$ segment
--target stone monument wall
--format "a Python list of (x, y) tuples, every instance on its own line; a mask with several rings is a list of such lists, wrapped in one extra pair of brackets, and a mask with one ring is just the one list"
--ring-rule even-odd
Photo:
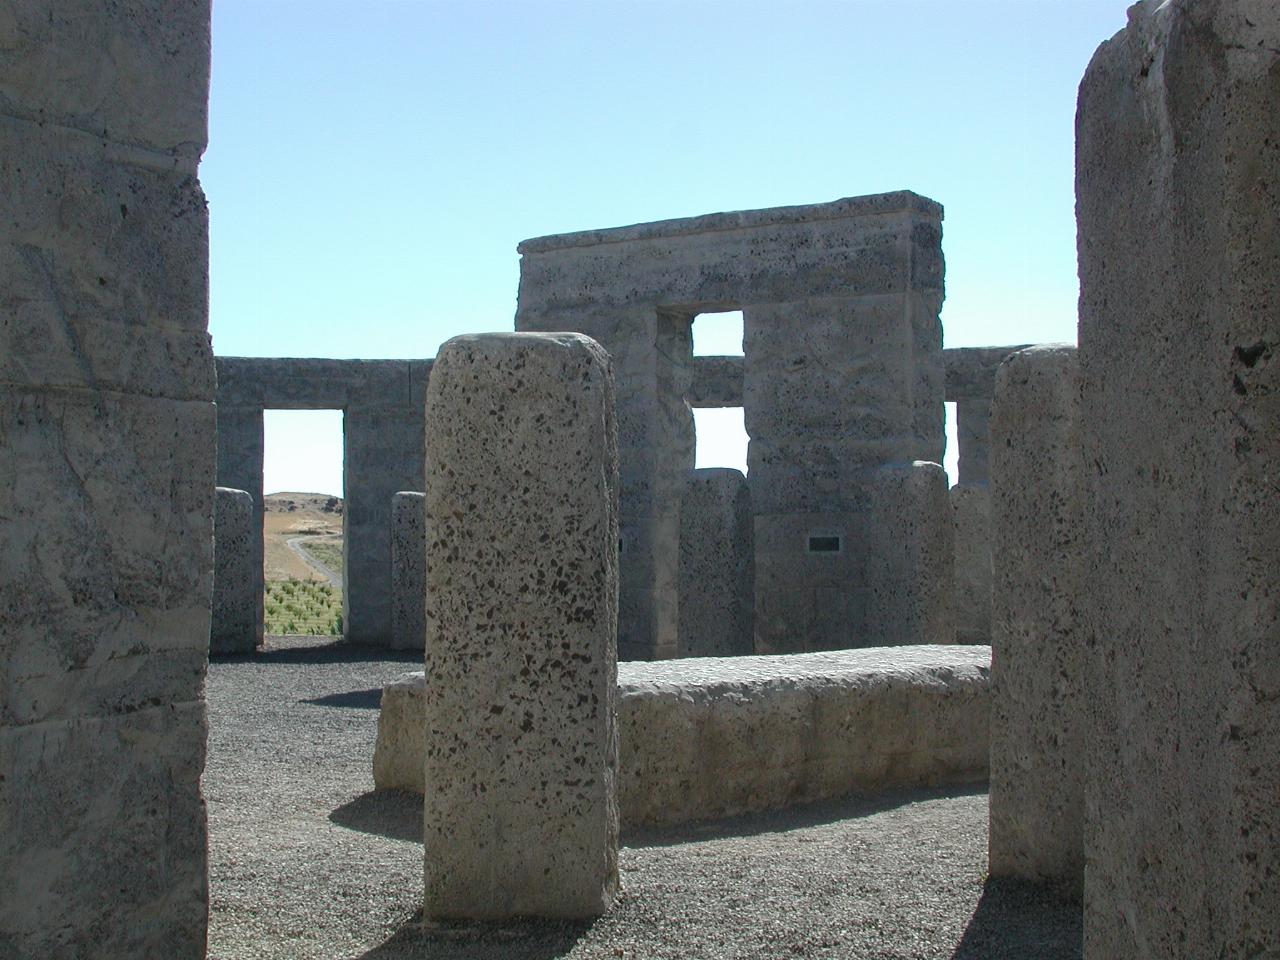
[(721, 363), (717, 377), (696, 377), (691, 345), (691, 324), (701, 312), (741, 308), (744, 316), (743, 407), (750, 440), (749, 482), (755, 515), (756, 633), (764, 652), (883, 643), (891, 625), (874, 619), (876, 585), (863, 578), (862, 545), (877, 521), (870, 513), (874, 470), (890, 462), (941, 461), (943, 442), (943, 373), (939, 313), (942, 300), (941, 207), (923, 197), (903, 192), (808, 206), (731, 213), (529, 240), (522, 244), (518, 330), (577, 330), (591, 335), (609, 350), (617, 368), (622, 487), (623, 546), (620, 653), (625, 660), (673, 657), (678, 647), (680, 505), (694, 458), (690, 397), (702, 405), (724, 405), (736, 388), (732, 363)]
[(1076, 179), (1081, 290), (1079, 345), (1086, 494), (1088, 641), (1094, 646), (1085, 889), (1085, 954), (1090, 958), (1271, 957), (1280, 941), (1280, 586), (1280, 350), (1280, 6), (1263, 0), (1146, 0), (1130, 9), (1128, 27), (1097, 50), (1079, 90)]
[(0, 955), (15, 960), (70, 958), (204, 957), (207, 905), (205, 810), (199, 783), (205, 756), (204, 678), (209, 639), (214, 499), (213, 363), (207, 331), (208, 216), (196, 169), (206, 141), (210, 29), (209, 2), (51, 3), (18, 0), (0, 6), (0, 455)]
[(391, 500), (396, 491), (418, 489), (423, 486), (425, 393), (431, 360), (350, 360), (218, 357), (218, 483), (249, 491), (255, 504), (257, 590), (261, 625), (263, 489), (263, 409), (340, 409), (344, 411), (344, 633), (347, 640), (357, 644), (387, 645), (392, 639)]

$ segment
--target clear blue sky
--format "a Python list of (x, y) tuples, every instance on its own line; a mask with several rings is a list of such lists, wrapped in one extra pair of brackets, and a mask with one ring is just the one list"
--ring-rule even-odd
[[(905, 187), (944, 203), (948, 291), (943, 316), (947, 346), (1075, 339), (1076, 291), (1072, 179), (1076, 87), (1096, 46), (1124, 25), (1124, 0), (847, 0), (840, 2), (489, 0), (215, 0), (210, 142), (201, 173), (211, 212), (211, 333), (217, 354), (254, 356), (425, 357), (455, 333), (511, 329), (518, 273), (517, 242), (526, 237), (717, 211), (814, 202)], [(268, 425), (267, 488), (340, 492), (340, 417), (279, 414)]]

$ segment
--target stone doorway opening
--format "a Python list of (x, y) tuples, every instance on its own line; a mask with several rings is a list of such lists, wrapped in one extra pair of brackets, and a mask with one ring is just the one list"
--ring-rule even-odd
[(269, 636), (343, 637), (345, 621), (345, 601), (344, 411), (332, 409), (264, 409), (263, 544), (263, 593), (264, 633)]

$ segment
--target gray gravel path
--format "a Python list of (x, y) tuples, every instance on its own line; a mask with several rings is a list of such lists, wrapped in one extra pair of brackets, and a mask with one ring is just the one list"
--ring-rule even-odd
[(494, 927), (423, 926), (417, 912), (422, 890), (420, 799), (405, 793), (373, 794), (370, 768), (380, 687), (420, 657), (334, 645), (307, 648), (316, 638), (270, 639), (266, 654), (211, 662), (208, 682), (209, 754), (204, 783), (210, 818), (210, 959), (321, 958), (549, 960), (553, 958), (849, 958), (1063, 960), (1080, 957), (1080, 908), (1061, 904), (1039, 887), (984, 881), (987, 795), (981, 789), (917, 792), (843, 801), (694, 827), (625, 836), (620, 858), (625, 892), (611, 914), (590, 924), (524, 922)]

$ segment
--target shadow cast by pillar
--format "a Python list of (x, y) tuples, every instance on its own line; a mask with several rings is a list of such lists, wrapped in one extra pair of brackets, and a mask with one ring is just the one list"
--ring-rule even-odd
[(952, 960), (1078, 960), (1082, 957), (1083, 917), (1081, 905), (1050, 886), (1018, 880), (988, 878), (976, 910), (952, 956)]

